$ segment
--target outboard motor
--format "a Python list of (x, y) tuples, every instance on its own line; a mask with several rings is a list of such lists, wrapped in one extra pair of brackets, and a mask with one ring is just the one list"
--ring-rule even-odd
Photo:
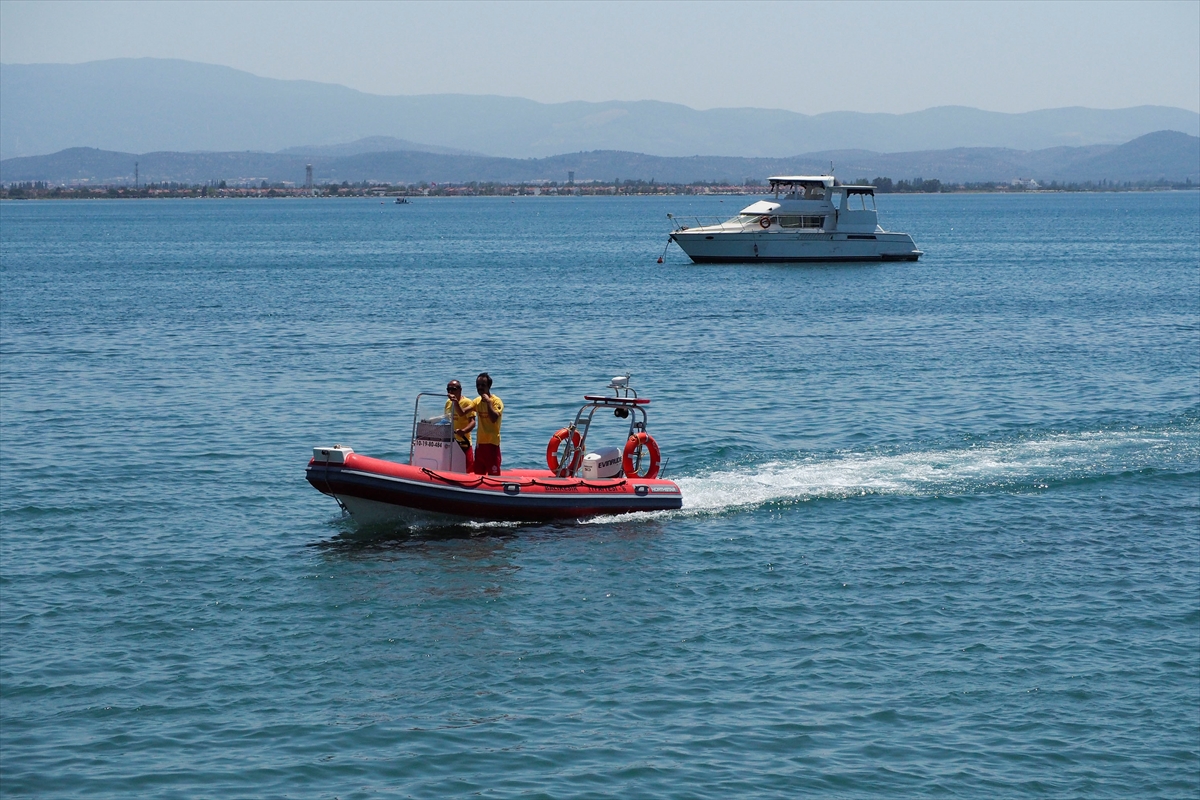
[(582, 469), (582, 478), (592, 480), (617, 477), (621, 473), (622, 453), (621, 449), (616, 447), (605, 447), (586, 455), (583, 460)]

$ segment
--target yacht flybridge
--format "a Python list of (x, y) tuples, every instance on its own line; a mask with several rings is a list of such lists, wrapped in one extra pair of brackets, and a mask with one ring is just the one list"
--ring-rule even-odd
[(909, 234), (885, 231), (879, 226), (873, 186), (841, 185), (830, 175), (813, 176), (780, 176), (768, 178), (774, 200), (761, 200), (746, 207), (736, 216), (723, 222), (690, 226), (680, 224), (669, 236), (696, 263), (819, 261), (916, 261), (922, 254)]

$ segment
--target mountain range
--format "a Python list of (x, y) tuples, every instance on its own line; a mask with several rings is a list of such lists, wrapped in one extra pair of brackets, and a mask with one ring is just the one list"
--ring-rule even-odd
[(841, 112), (807, 115), (784, 110), (741, 108), (699, 110), (661, 101), (541, 103), (514, 97), (458, 95), (380, 96), (332, 84), (264, 78), (231, 68), (172, 59), (119, 59), (78, 64), (0, 64), (0, 158), (43, 155), (81, 146), (123, 153), (277, 151), (304, 149), (305, 157), (355, 157), (335, 148), (374, 137), (395, 137), (410, 144), (403, 151), (466, 157), (473, 153), (513, 159), (541, 159), (565, 153), (620, 151), (660, 157), (718, 156), (776, 159), (838, 151), (866, 151), (873, 154), (988, 147), (1023, 152), (1060, 147), (1115, 146), (1162, 129), (1200, 136), (1200, 114), (1183, 109), (1151, 106), (1111, 110), (1064, 108), (1008, 114), (961, 107), (942, 107), (904, 114)]
[(0, 182), (45, 181), (50, 183), (133, 184), (136, 163), (140, 182), (200, 183), (223, 180), (235, 183), (284, 182), (302, 184), (307, 163), (312, 165), (316, 183), (369, 181), (412, 184), (421, 182), (464, 183), (473, 181), (507, 183), (547, 181), (565, 182), (572, 171), (577, 182), (651, 179), (664, 183), (717, 182), (736, 183), (777, 174), (825, 173), (831, 167), (846, 180), (877, 177), (938, 179), (944, 182), (1007, 182), (1015, 178), (1035, 178), (1040, 182), (1167, 181), (1200, 183), (1200, 138), (1171, 130), (1147, 134), (1122, 145), (1096, 145), (1024, 151), (999, 148), (968, 148), (888, 154), (857, 150), (826, 151), (780, 159), (720, 157), (665, 157), (618, 151), (581, 152), (538, 159), (515, 159), (398, 149), (376, 151), (365, 148), (405, 146), (393, 140), (350, 143), (338, 148), (312, 148), (306, 152), (257, 153), (253, 152), (194, 153), (162, 152), (135, 154), (74, 147), (51, 155), (0, 160)]

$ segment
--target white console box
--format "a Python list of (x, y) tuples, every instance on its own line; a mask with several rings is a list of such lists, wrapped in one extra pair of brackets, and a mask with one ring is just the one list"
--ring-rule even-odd
[(313, 459), (318, 463), (324, 463), (340, 465), (345, 463), (345, 457), (354, 452), (351, 448), (340, 445), (336, 445), (331, 447), (314, 447), (313, 454)]
[(413, 444), (411, 462), (411, 466), (433, 470), (464, 473), (466, 469), (466, 457), (462, 449), (454, 439), (449, 423), (421, 421), (417, 423), (417, 429)]

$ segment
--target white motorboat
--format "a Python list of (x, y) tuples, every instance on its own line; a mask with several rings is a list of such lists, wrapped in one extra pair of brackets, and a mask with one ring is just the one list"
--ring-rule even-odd
[(830, 261), (916, 261), (922, 254), (908, 233), (886, 232), (879, 226), (873, 186), (841, 185), (830, 175), (814, 176), (780, 176), (768, 178), (775, 200), (761, 200), (748, 206), (731, 219), (711, 224), (684, 225), (682, 219), (672, 217), (679, 226), (669, 235), (695, 263)]

